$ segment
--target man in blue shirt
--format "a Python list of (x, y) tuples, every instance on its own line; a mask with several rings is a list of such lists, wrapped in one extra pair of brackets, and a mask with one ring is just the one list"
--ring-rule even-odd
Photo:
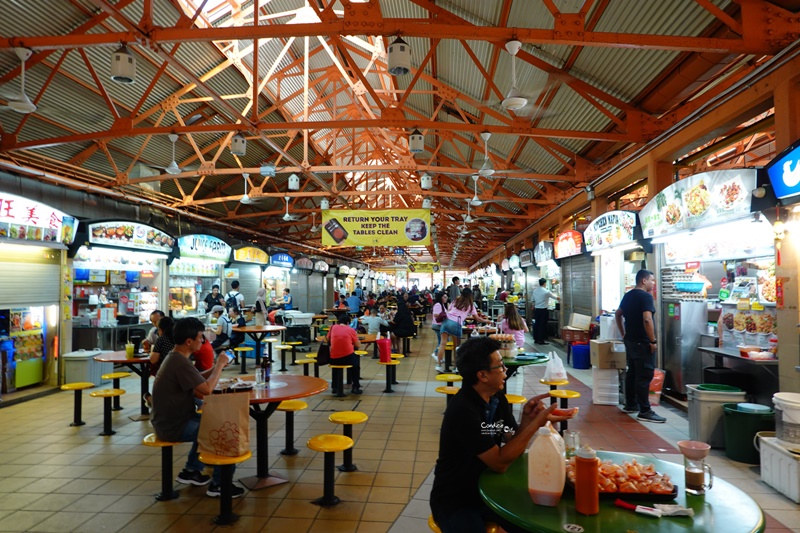
[(348, 297), (346, 299), (347, 305), (351, 313), (360, 313), (361, 299), (353, 293), (354, 294), (348, 294)]

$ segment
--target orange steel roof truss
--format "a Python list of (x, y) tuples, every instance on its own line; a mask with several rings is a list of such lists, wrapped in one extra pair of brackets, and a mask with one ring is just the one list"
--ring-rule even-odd
[[(692, 35), (624, 32), (626, 20), (614, 25), (610, 0), (578, 1), (574, 12), (561, 12), (552, 0), (465, 0), (453, 11), (425, 0), (406, 0), (402, 9), (388, 0), (257, 0), (247, 3), (231, 0), (72, 0), (47, 6), (54, 22), (41, 30), (10, 6), (0, 28), (0, 103), (8, 105), (18, 95), (21, 70), (13, 49), (21, 47), (33, 51), (26, 63), (26, 91), (37, 110), (27, 116), (0, 108), (0, 169), (62, 178), (59, 183), (78, 188), (88, 185), (123, 192), (130, 201), (151, 200), (173, 211), (228, 223), (232, 234), (319, 247), (319, 233), (310, 231), (322, 198), (329, 198), (332, 209), (419, 209), (424, 198), (432, 199), (436, 239), (417, 260), (437, 260), (449, 266), (468, 266), (563, 204), (614, 165), (621, 150), (641, 146), (668, 131), (795, 41), (800, 33), (800, 18), (769, 1), (749, 0), (736, 4), (706, 0), (671, 0), (709, 19)], [(654, 85), (631, 95), (628, 80), (599, 81), (580, 69), (584, 55), (608, 48), (624, 63), (628, 51), (652, 51), (675, 58), (660, 71), (642, 70)], [(514, 113), (490, 102), (508, 95), (508, 57), (505, 44), (513, 39), (522, 42), (516, 64), (523, 77), (545, 77), (532, 114)], [(698, 167), (752, 163), (770, 142), (770, 131), (742, 140), (733, 148), (697, 163)], [(107, 78), (107, 52), (125, 42), (139, 63), (139, 79), (123, 91)], [(410, 73), (399, 79), (387, 73), (387, 47), (396, 35), (416, 43)], [(701, 53), (725, 54), (726, 63), (702, 73), (693, 63), (691, 79), (677, 80), (674, 75)], [(522, 3), (550, 17), (543, 27), (515, 27)], [(659, 112), (648, 111), (638, 101), (669, 86), (657, 99), (663, 103), (681, 91), (678, 104)], [(472, 180), (485, 160), (482, 134), (489, 132), (488, 160), (496, 173)], [(408, 136), (416, 128), (425, 135), (425, 153), (411, 154)], [(161, 173), (173, 153), (167, 134), (180, 135), (174, 147), (180, 174)], [(235, 157), (228, 149), (236, 133), (247, 138), (247, 155)], [(496, 7), (492, 25), (476, 25), (489, 2)], [(468, 202), (477, 194), (482, 204), (469, 209), (476, 223), (464, 224)], [(421, 190), (419, 177), (426, 172), (435, 177), (433, 190)], [(285, 195), (298, 221), (283, 222)], [(286, 189), (289, 175), (300, 176), (299, 191)], [(376, 264), (369, 249), (351, 257)], [(253, 204), (240, 204), (245, 182)], [(266, 164), (274, 165), (275, 176), (260, 174)], [(449, 63), (456, 55), (463, 61), (455, 69)], [(386, 250), (385, 264), (396, 261)], [(585, 119), (572, 110), (584, 108)], [(385, 16), (402, 10), (404, 16)]]

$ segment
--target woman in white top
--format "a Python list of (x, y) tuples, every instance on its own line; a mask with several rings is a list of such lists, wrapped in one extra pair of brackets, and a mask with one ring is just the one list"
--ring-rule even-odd
[(439, 363), (438, 356), (439, 346), (441, 342), (441, 336), (440, 329), (441, 325), (444, 320), (440, 320), (442, 313), (446, 314), (448, 297), (447, 293), (444, 291), (439, 291), (436, 295), (432, 311), (432, 329), (436, 332), (437, 338), (437, 344), (436, 348), (432, 354), (432, 357), (437, 360), (437, 364)]
[(440, 372), (444, 371), (443, 366), (445, 347), (452, 337), (454, 349), (459, 346), (462, 335), (462, 325), (465, 319), (470, 318), (483, 323), (490, 323), (490, 320), (482, 318), (479, 316), (472, 300), (472, 292), (470, 288), (466, 288), (461, 291), (461, 295), (455, 302), (451, 303), (446, 312), (447, 317), (442, 323), (440, 327), (440, 334), (441, 338), (439, 348), (436, 370)]

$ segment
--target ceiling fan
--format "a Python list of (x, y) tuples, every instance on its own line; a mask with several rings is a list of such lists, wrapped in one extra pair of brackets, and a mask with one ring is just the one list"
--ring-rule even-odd
[(178, 135), (174, 133), (171, 133), (167, 136), (172, 144), (172, 162), (164, 168), (164, 172), (168, 174), (181, 174), (181, 168), (175, 160), (175, 143), (178, 142)]
[(244, 181), (244, 194), (239, 200), (240, 204), (249, 205), (253, 204), (257, 200), (251, 199), (247, 192), (247, 186), (249, 177), (249, 173), (243, 173)]
[(487, 177), (492, 176), (495, 172), (493, 165), (488, 155), (488, 141), (491, 136), (491, 132), (482, 132), (480, 135), (484, 143), (484, 161), (478, 172), (479, 176)]
[(316, 233), (320, 231), (321, 229), (321, 225), (319, 226), (316, 225), (316, 212), (312, 212), (312, 216), (313, 224), (311, 228), (310, 227), (311, 232)]
[(287, 196), (284, 199), (286, 203), (286, 212), (282, 218), (282, 220), (283, 220), (287, 222), (294, 221), (298, 221), (301, 217), (289, 214), (289, 202), (291, 198)]
[[(516, 40), (506, 42), (505, 49), (512, 57), (511, 68), (512, 66), (512, 84), (510, 89), (503, 100), (499, 102), (499, 106), (504, 110), (519, 116), (528, 116), (537, 108), (532, 104), (543, 87), (534, 87), (534, 93), (528, 93), (521, 91), (518, 85), (516, 75), (516, 58), (522, 43)], [(497, 101), (489, 102), (489, 105), (498, 105)]]
[(37, 107), (28, 97), (25, 91), (25, 65), (28, 58), (32, 55), (32, 51), (26, 48), (18, 47), (14, 50), (21, 63), (20, 84), (20, 93), (8, 101), (6, 106), (0, 106), (0, 109), (9, 109), (21, 114), (29, 114), (36, 111)]

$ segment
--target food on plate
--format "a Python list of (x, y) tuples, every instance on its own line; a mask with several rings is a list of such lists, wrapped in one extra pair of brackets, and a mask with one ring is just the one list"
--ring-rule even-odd
[(736, 313), (734, 317), (734, 329), (738, 331), (745, 331), (746, 325), (745, 314), (741, 313)]
[(768, 302), (776, 302), (776, 283), (774, 278), (770, 278), (765, 281), (761, 286), (761, 294), (763, 299)]
[(775, 318), (772, 314), (767, 312), (764, 312), (757, 316), (756, 322), (757, 328), (757, 333), (761, 333), (768, 334), (772, 333), (775, 323)]
[(724, 325), (726, 329), (731, 330), (734, 328), (734, 317), (733, 313), (725, 313), (723, 316), (723, 325)]
[(93, 227), (92, 232), (93, 236), (98, 237), (102, 236), (105, 232), (105, 228), (102, 226), (97, 226)]
[(125, 226), (118, 226), (115, 231), (117, 236), (120, 237), (124, 236), (125, 234)]
[(699, 184), (688, 191), (685, 196), (685, 199), (688, 211), (690, 215), (697, 216), (702, 215), (710, 206), (710, 195), (706, 186), (702, 181)]
[(726, 209), (731, 208), (739, 199), (742, 192), (742, 188), (739, 182), (735, 180), (720, 187), (720, 204)]
[(670, 203), (667, 207), (665, 213), (665, 220), (669, 225), (673, 225), (677, 224), (680, 220), (682, 215), (680, 208), (676, 203)]
[(745, 328), (748, 333), (755, 333), (757, 329), (755, 318), (749, 314), (745, 314)]
[(574, 408), (564, 409), (558, 408), (554, 409), (551, 413), (552, 415), (560, 417), (574, 417), (579, 412), (579, 407), (572, 407)]
[[(630, 462), (625, 462), (621, 465), (614, 464), (611, 460), (602, 461), (598, 459), (599, 467), (599, 489), (601, 493), (669, 494), (673, 492), (674, 486), (671, 481), (669, 475), (656, 473), (654, 465), (642, 465), (634, 459)], [(567, 463), (567, 478), (574, 486), (575, 480), (575, 458), (573, 457)]]

